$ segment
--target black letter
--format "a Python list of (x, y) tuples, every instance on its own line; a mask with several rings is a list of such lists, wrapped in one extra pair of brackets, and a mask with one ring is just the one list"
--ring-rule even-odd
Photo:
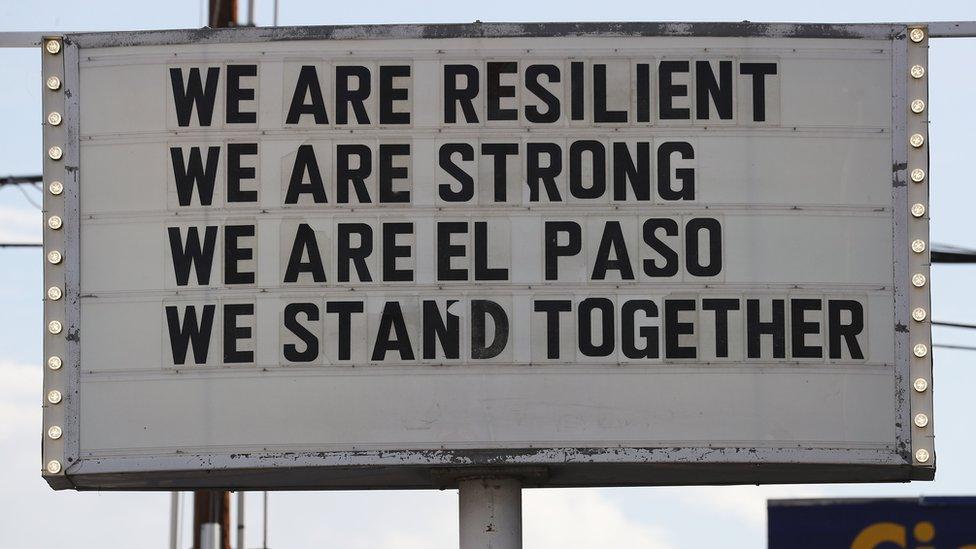
[(454, 192), (452, 184), (444, 183), (437, 186), (440, 198), (447, 202), (465, 202), (471, 200), (474, 194), (474, 181), (473, 177), (456, 164), (451, 157), (455, 154), (460, 154), (463, 161), (470, 161), (474, 159), (474, 149), (469, 143), (446, 143), (441, 146), (439, 152), (439, 166), (459, 183), (461, 188)]
[(822, 346), (806, 346), (806, 334), (820, 334), (820, 322), (807, 322), (804, 317), (806, 311), (822, 311), (822, 303), (820, 299), (791, 299), (791, 330), (792, 356), (796, 358), (822, 358), (823, 354)]
[[(555, 143), (527, 143), (527, 174), (526, 178), (530, 189), (530, 201), (539, 202), (539, 181), (544, 182), (548, 200), (553, 202), (562, 201), (555, 179), (561, 173), (562, 165), (561, 147)], [(547, 167), (540, 167), (540, 158), (542, 154), (547, 154), (549, 162)]]
[(646, 344), (643, 349), (638, 349), (635, 344), (634, 323), (635, 316), (637, 311), (643, 311), (647, 317), (655, 318), (658, 314), (657, 306), (651, 300), (629, 300), (624, 303), (621, 313), (622, 319), (622, 349), (625, 356), (630, 359), (659, 358), (659, 343), (658, 328), (654, 326), (641, 326), (639, 331)]
[(729, 355), (729, 343), (728, 312), (734, 310), (740, 310), (739, 300), (735, 299), (702, 299), (702, 310), (714, 311), (715, 315), (715, 336), (716, 358), (727, 358)]
[(451, 244), (451, 236), (455, 234), (466, 234), (468, 230), (468, 222), (436, 222), (437, 256), (437, 281), (460, 281), (468, 279), (468, 271), (464, 268), (456, 269), (451, 267), (451, 258), (456, 257), (463, 257), (465, 253), (465, 246)]
[(657, 261), (653, 259), (645, 259), (642, 264), (645, 275), (652, 277), (672, 277), (678, 273), (678, 254), (657, 237), (657, 229), (664, 229), (666, 236), (678, 236), (678, 225), (675, 220), (668, 218), (652, 218), (645, 221), (643, 225), (643, 239), (653, 250), (662, 256), (665, 264), (661, 267), (657, 267)]
[(571, 119), (572, 120), (584, 120), (584, 62), (575, 61), (570, 64)]
[(195, 266), (197, 283), (201, 285), (209, 285), (218, 227), (214, 226), (206, 226), (205, 231), (204, 243), (201, 249), (198, 227), (187, 227), (186, 244), (182, 243), (180, 228), (172, 227), (167, 228), (174, 268), (174, 272), (178, 286), (186, 286), (188, 282), (191, 266)]
[(541, 100), (548, 109), (542, 114), (536, 105), (528, 105), (525, 109), (525, 114), (527, 121), (535, 123), (552, 123), (558, 121), (560, 114), (560, 106), (559, 99), (537, 81), (540, 75), (545, 75), (550, 83), (560, 83), (560, 72), (558, 66), (546, 64), (547, 65), (531, 65), (526, 68), (525, 75), (525, 88)]
[(649, 64), (645, 63), (637, 63), (636, 68), (637, 92), (636, 104), (637, 118), (637, 122), (649, 122), (651, 109), (650, 104), (650, 83)]
[(255, 99), (255, 90), (251, 88), (241, 88), (240, 83), (241, 77), (257, 77), (257, 65), (227, 65), (226, 114), (227, 123), (256, 123), (256, 112), (240, 112), (240, 102)]
[[(335, 99), (336, 111), (335, 115), (337, 124), (348, 124), (348, 109), (351, 104), (358, 124), (370, 124), (365, 103), (371, 92), (370, 70), (364, 66), (336, 66), (335, 71), (335, 84), (336, 92)], [(358, 85), (354, 91), (349, 88), (349, 77), (356, 77)]]
[(508, 274), (508, 268), (492, 268), (488, 267), (488, 223), (484, 221), (476, 221), (474, 224), (474, 232), (475, 238), (474, 242), (475, 258), (475, 281), (507, 280)]
[(458, 300), (447, 300), (446, 308), (447, 324), (442, 318), (436, 301), (423, 300), (423, 359), (433, 361), (436, 357), (436, 347), (438, 340), (444, 350), (445, 359), (459, 359), (459, 317), (449, 311), (450, 307), (455, 304)]
[(616, 142), (612, 144), (613, 165), (614, 201), (627, 201), (627, 181), (630, 180), (635, 199), (639, 201), (650, 201), (650, 142), (642, 141), (636, 143), (637, 161), (633, 161), (627, 144), (622, 142)]
[[(615, 349), (614, 332), (614, 313), (612, 300), (604, 298), (588, 298), (581, 301), (578, 308), (578, 323), (579, 328), (578, 345), (581, 353), (586, 356), (597, 357), (609, 356)], [(599, 345), (594, 345), (592, 338), (592, 310), (599, 310), (601, 314), (601, 341)]]
[[(314, 231), (308, 224), (301, 223), (298, 227), (283, 281), (285, 283), (297, 282), (300, 273), (311, 273), (314, 282), (326, 282), (326, 276)], [(307, 251), (308, 257), (308, 262), (302, 262), (303, 256)]]
[[(372, 253), (372, 230), (369, 225), (362, 223), (337, 223), (337, 256), (338, 260), (337, 271), (338, 282), (350, 282), (349, 259), (353, 261), (360, 282), (368, 282), (372, 281), (365, 259)], [(360, 244), (357, 248), (350, 245), (350, 237), (353, 232), (360, 236)]]
[(765, 105), (765, 75), (777, 75), (777, 65), (774, 63), (740, 63), (740, 75), (752, 75), (753, 93), (753, 121), (759, 122), (766, 120)]
[(258, 143), (231, 143), (227, 144), (228, 151), (227, 182), (227, 202), (258, 202), (258, 190), (241, 190), (241, 179), (255, 179), (255, 167), (241, 167), (241, 155), (258, 155)]
[(203, 305), (202, 319), (198, 322), (196, 315), (196, 306), (190, 305), (185, 307), (185, 311), (182, 326), (179, 321), (178, 306), (165, 306), (169, 336), (174, 364), (181, 365), (185, 363), (188, 348), (192, 343), (194, 365), (206, 364), (208, 354), (216, 305)]
[(515, 143), (501, 143), (497, 144), (483, 143), (481, 149), (481, 155), (489, 155), (493, 157), (493, 166), (494, 198), (495, 202), (505, 202), (507, 199), (507, 156), (511, 156), (518, 155), (519, 145)]
[[(621, 226), (620, 221), (606, 221), (598, 251), (595, 258), (593, 271), (591, 276), (591, 280), (604, 280), (608, 270), (613, 269), (619, 272), (622, 280), (634, 280), (634, 275)], [(611, 250), (615, 259), (610, 259)]]
[[(444, 118), (446, 123), (457, 123), (457, 117), (456, 105), (460, 104), (466, 123), (478, 123), (478, 117), (473, 104), (473, 99), (477, 97), (480, 88), (478, 70), (474, 65), (444, 65)], [(466, 79), (466, 84), (464, 88), (457, 88), (457, 75), (464, 75)]]
[(194, 105), (197, 106), (199, 126), (210, 126), (215, 103), (220, 67), (208, 67), (205, 89), (201, 81), (200, 71), (199, 67), (191, 67), (185, 86), (183, 82), (182, 68), (170, 68), (170, 74), (175, 108), (179, 126), (184, 127), (189, 125)]
[(349, 301), (331, 301), (326, 304), (326, 313), (334, 313), (339, 315), (338, 338), (337, 356), (338, 360), (350, 360), (351, 356), (351, 313), (361, 313), (365, 310), (363, 302)]
[[(352, 183), (357, 196), (357, 200), (361, 203), (370, 203), (371, 201), (366, 184), (366, 179), (370, 176), (372, 167), (372, 155), (371, 150), (367, 145), (357, 144), (345, 145), (341, 144), (336, 147), (336, 181), (337, 203), (349, 203), (349, 184)], [(359, 164), (357, 168), (351, 170), (349, 160), (352, 155), (358, 156)]]
[(382, 224), (383, 255), (382, 260), (383, 281), (413, 281), (413, 269), (396, 269), (396, 259), (402, 257), (411, 257), (411, 246), (396, 245), (396, 236), (400, 234), (413, 234), (413, 222), (391, 222)]
[(559, 330), (559, 312), (571, 312), (571, 302), (567, 300), (536, 300), (534, 308), (535, 312), (545, 312), (547, 320), (547, 359), (557, 359), (560, 357)]
[(758, 299), (748, 299), (747, 304), (747, 358), (761, 358), (761, 335), (771, 335), (773, 343), (773, 358), (785, 358), (785, 302), (781, 299), (775, 299), (771, 300), (773, 317), (771, 322), (760, 322), (760, 303)]
[(212, 146), (208, 148), (208, 152), (205, 169), (204, 169), (199, 147), (193, 146), (190, 150), (188, 166), (184, 159), (182, 147), (171, 147), (170, 151), (179, 203), (182, 207), (190, 205), (194, 186), (199, 185), (198, 193), (201, 205), (208, 206), (212, 203), (214, 189), (220, 150), (220, 146)]
[(501, 74), (517, 74), (517, 62), (507, 61), (509, 62), (487, 62), (487, 120), (517, 120), (517, 109), (509, 108), (504, 110), (500, 106), (500, 100), (504, 97), (511, 98), (515, 97), (515, 86), (501, 86)]
[[(582, 230), (578, 223), (570, 221), (545, 221), (544, 226), (545, 254), (545, 280), (558, 280), (558, 257), (563, 256), (571, 256), (579, 254), (582, 249)], [(567, 233), (569, 238), (568, 243), (564, 246), (558, 244), (558, 235), (561, 231)]]
[[(414, 355), (405, 322), (404, 322), (401, 308), (398, 302), (392, 301), (385, 304), (381, 317), (373, 350), (371, 360), (376, 361), (384, 361), (387, 351), (398, 351), (401, 360), (414, 360)], [(395, 333), (395, 339), (390, 339), (391, 331)]]
[[(300, 117), (305, 114), (312, 114), (316, 124), (328, 124), (328, 117), (315, 65), (303, 65), (300, 70), (290, 107), (286, 119), (286, 124), (296, 124), (300, 122)], [(305, 98), (310, 94), (311, 103), (305, 104)]]
[[(580, 199), (598, 199), (606, 192), (606, 152), (602, 143), (594, 140), (580, 140), (571, 143), (569, 152), (570, 168), (569, 172), (570, 186), (570, 195)], [(592, 185), (588, 187), (583, 187), (582, 176), (582, 156), (584, 152), (590, 152), (592, 164)]]
[(719, 82), (717, 82), (709, 61), (702, 60), (696, 62), (696, 104), (697, 120), (707, 120), (710, 116), (710, 97), (714, 99), (719, 118), (723, 120), (730, 120), (732, 116), (733, 105), (732, 82), (732, 62), (725, 60), (719, 61)]
[(397, 112), (392, 109), (394, 101), (408, 99), (408, 88), (393, 88), (394, 78), (401, 77), (409, 77), (411, 73), (411, 67), (407, 65), (396, 65), (392, 66), (380, 66), (379, 71), (380, 97), (379, 120), (380, 124), (410, 124), (410, 112)]
[[(308, 144), (303, 144), (298, 148), (285, 199), (285, 204), (296, 204), (301, 194), (311, 193), (314, 203), (327, 203), (328, 199), (313, 147)], [(308, 174), (308, 183), (304, 183), (306, 174)]]
[(607, 69), (606, 64), (594, 64), (593, 67), (594, 80), (593, 84), (594, 104), (594, 122), (601, 123), (626, 123), (628, 118), (626, 110), (607, 111)]
[(393, 156), (410, 156), (410, 144), (379, 144), (379, 202), (384, 203), (410, 203), (410, 190), (393, 191), (393, 180), (398, 179), (406, 179), (408, 175), (408, 168), (403, 166), (393, 166)]
[(658, 192), (663, 200), (695, 200), (695, 172), (693, 168), (676, 168), (674, 177), (682, 183), (680, 189), (674, 190), (671, 185), (671, 155), (678, 152), (682, 159), (695, 159), (694, 149), (691, 144), (686, 142), (665, 142), (660, 145), (658, 149)]
[(253, 259), (253, 247), (238, 247), (238, 238), (255, 236), (255, 225), (229, 225), (225, 228), (224, 257), (224, 276), (225, 284), (251, 284), (255, 282), (255, 272), (238, 272), (238, 265), (240, 261)]
[[(849, 350), (852, 359), (858, 360), (865, 359), (857, 338), (864, 328), (864, 315), (862, 303), (854, 300), (828, 300), (829, 350), (831, 359), (842, 359), (841, 338), (843, 338)], [(851, 315), (851, 323), (846, 325), (841, 323), (841, 311), (848, 311)]]
[(240, 315), (254, 315), (254, 304), (223, 304), (223, 353), (224, 363), (250, 363), (254, 361), (254, 351), (240, 351), (237, 347), (238, 340), (250, 338), (252, 334), (252, 328), (238, 326), (237, 320)]
[(674, 300), (665, 300), (664, 304), (665, 314), (664, 324), (665, 340), (665, 358), (696, 358), (697, 354), (695, 346), (679, 346), (679, 335), (694, 334), (694, 323), (688, 322), (679, 322), (678, 313), (682, 311), (694, 311), (696, 307), (696, 301), (689, 299), (678, 299)]
[[(494, 301), (482, 300), (471, 300), (472, 321), (471, 348), (471, 359), (490, 359), (499, 355), (507, 345), (509, 330), (508, 318), (503, 308)], [(488, 317), (491, 317), (494, 328), (494, 339), (490, 345), (486, 345), (486, 329)]]
[[(692, 218), (687, 224), (685, 228), (686, 266), (687, 272), (693, 276), (704, 277), (714, 276), (720, 273), (722, 269), (722, 231), (720, 223), (715, 218)], [(699, 246), (699, 233), (703, 230), (707, 231), (709, 252), (707, 265), (702, 265), (699, 260), (700, 253)]]
[(319, 356), (319, 343), (318, 338), (298, 321), (298, 314), (304, 313), (310, 322), (319, 321), (319, 308), (313, 303), (288, 303), (284, 310), (284, 326), (306, 344), (306, 349), (298, 353), (296, 345), (291, 343), (283, 345), (283, 354), (286, 360), (293, 362), (312, 362)]
[(672, 75), (678, 72), (685, 73), (690, 71), (688, 61), (661, 61), (659, 65), (659, 115), (662, 120), (685, 119), (690, 119), (690, 108), (674, 108), (673, 103), (673, 98), (687, 95), (687, 86), (682, 84), (672, 84)]

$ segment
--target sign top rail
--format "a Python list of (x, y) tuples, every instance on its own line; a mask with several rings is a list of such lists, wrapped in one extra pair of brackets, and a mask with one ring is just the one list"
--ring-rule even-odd
[(414, 24), (271, 27), (241, 27), (237, 28), (165, 30), (68, 34), (69, 40), (84, 48), (148, 45), (203, 44), (300, 40), (437, 39), (474, 38), (593, 37), (732, 37), (870, 39), (891, 40), (904, 35), (906, 24), (875, 23), (863, 24), (757, 23), (750, 22), (708, 23), (654, 22), (476, 22), (459, 24)]
[(976, 37), (976, 21), (941, 21), (905, 23), (839, 23), (713, 22), (569, 22), (553, 23), (531, 22), (476, 22), (472, 23), (440, 24), (342, 25), (327, 26), (211, 28), (102, 32), (44, 31), (0, 32), (0, 47), (34, 47), (40, 45), (45, 36), (68, 36), (81, 47), (99, 47), (193, 43), (222, 43), (230, 41), (258, 42), (276, 40), (333, 39), (353, 40), (395, 38), (532, 37), (573, 36), (688, 36), (891, 39), (897, 37), (905, 27), (928, 27), (930, 38), (953, 38)]

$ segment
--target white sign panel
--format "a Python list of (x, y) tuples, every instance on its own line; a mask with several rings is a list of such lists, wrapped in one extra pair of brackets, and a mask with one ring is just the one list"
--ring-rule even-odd
[(258, 29), (79, 35), (56, 40), (44, 55), (45, 74), (64, 81), (45, 88), (45, 111), (64, 113), (64, 122), (46, 126), (47, 180), (61, 182), (47, 197), (47, 255), (46, 344), (45, 426), (63, 430), (43, 442), (45, 476), (54, 487), (129, 488), (221, 486), (331, 488), (436, 486), (447, 470), (490, 467), (532, 470), (538, 484), (577, 485), (900, 480), (932, 477), (931, 395), (928, 326), (925, 107), (926, 80), (910, 76), (910, 65), (925, 65), (925, 37), (914, 43), (904, 27), (596, 24)]

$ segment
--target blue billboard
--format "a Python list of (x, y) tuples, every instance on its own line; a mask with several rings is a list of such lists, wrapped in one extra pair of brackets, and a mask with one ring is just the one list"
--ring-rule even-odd
[(771, 500), (767, 504), (768, 520), (768, 549), (976, 549), (976, 497), (924, 497), (918, 498), (838, 499)]

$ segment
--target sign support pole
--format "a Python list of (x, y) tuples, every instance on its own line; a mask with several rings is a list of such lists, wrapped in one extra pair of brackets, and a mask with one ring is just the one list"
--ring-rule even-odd
[(460, 549), (522, 549), (521, 493), (522, 481), (514, 477), (495, 478), (489, 477), (463, 479), (458, 482), (459, 498), (459, 527)]
[(245, 492), (240, 490), (237, 494), (237, 523), (236, 527), (237, 535), (237, 549), (245, 549)]
[(180, 545), (180, 497), (181, 493), (176, 491), (171, 492), (170, 533), (170, 549), (179, 549)]

